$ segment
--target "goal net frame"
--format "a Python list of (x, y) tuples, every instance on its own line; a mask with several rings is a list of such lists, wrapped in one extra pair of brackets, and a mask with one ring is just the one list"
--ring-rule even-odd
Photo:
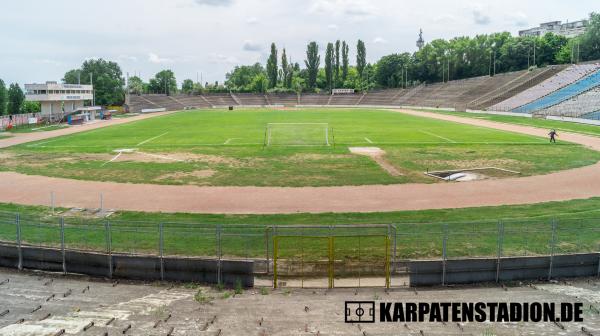
[[(334, 137), (330, 143), (330, 135), (333, 136), (333, 129), (330, 130), (329, 123), (267, 123), (265, 129), (265, 133), (263, 147), (274, 146), (296, 146), (300, 147), (304, 146), (308, 147), (327, 146), (331, 146), (335, 139)], [(272, 133), (273, 126), (309, 126), (322, 127), (323, 131), (324, 140), (321, 144), (317, 143), (311, 144), (273, 144), (273, 138)]]

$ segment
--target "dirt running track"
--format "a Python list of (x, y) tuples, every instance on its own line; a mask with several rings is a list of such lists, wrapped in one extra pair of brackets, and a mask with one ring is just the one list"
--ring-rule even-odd
[[(376, 212), (525, 204), (586, 198), (600, 196), (600, 164), (538, 176), (458, 183), (384, 185), (360, 186), (288, 188), (282, 187), (208, 187), (129, 184), (75, 180), (37, 176), (30, 176), (12, 172), (0, 172), (0, 201), (31, 205), (48, 205), (51, 191), (55, 192), (57, 206), (70, 207), (97, 208), (99, 204), (99, 195), (103, 193), (104, 207), (118, 210), (207, 213), (248, 214), (264, 214), (306, 212), (314, 213), (327, 212)], [(546, 136), (548, 130), (433, 113), (396, 110), (402, 113), (539, 136)], [(600, 152), (600, 138), (571, 133), (560, 133), (560, 140), (582, 144)], [(18, 137), (30, 141), (66, 134), (73, 129), (69, 129)], [(0, 140), (4, 147), (16, 144), (15, 139)], [(122, 122), (127, 122), (140, 119), (129, 118)]]

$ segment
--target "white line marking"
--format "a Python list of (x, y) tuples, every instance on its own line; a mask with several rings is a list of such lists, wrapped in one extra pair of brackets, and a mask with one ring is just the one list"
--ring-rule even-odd
[(110, 163), (118, 159), (122, 154), (122, 152), (119, 152), (118, 154), (109, 161), (105, 162), (101, 167), (103, 167), (109, 163)]
[(237, 139), (241, 139), (239, 138), (230, 138), (228, 139), (222, 144), (227, 145), (232, 141)]
[(140, 146), (144, 144), (154, 140), (165, 135), (169, 133), (170, 132), (166, 132), (164, 133), (154, 137), (141, 142), (136, 145), (136, 146)]
[(440, 136), (436, 134), (429, 132), (421, 130), (420, 131), (420, 132), (428, 135), (436, 137), (443, 140), (448, 141), (446, 142), (456, 143), (456, 142), (452, 140), (442, 136)]
[(141, 152), (137, 152), (137, 153), (148, 156), (153, 157), (159, 158), (167, 160), (175, 161), (180, 162), (186, 162), (183, 160), (172, 158), (165, 156), (154, 154), (147, 153)]
[(364, 137), (366, 138), (364, 138), (367, 142), (372, 144), (374, 142), (372, 141), (368, 138)]

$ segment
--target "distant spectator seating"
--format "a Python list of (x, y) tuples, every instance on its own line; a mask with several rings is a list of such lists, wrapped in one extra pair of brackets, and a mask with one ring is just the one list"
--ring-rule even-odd
[(241, 104), (241, 105), (250, 106), (263, 106), (268, 105), (267, 101), (264, 95), (259, 94), (247, 93), (235, 93), (234, 95), (237, 97)]
[(271, 93), (266, 96), (266, 99), (269, 101), (270, 105), (281, 105), (291, 107), (298, 105), (298, 95), (294, 93), (295, 94), (277, 93)]
[(214, 106), (234, 106), (239, 105), (233, 98), (230, 94), (226, 93), (227, 94), (204, 94), (203, 96)]
[(585, 64), (581, 65), (573, 65), (555, 75), (539, 84), (511, 97), (506, 100), (495, 105), (489, 108), (490, 110), (499, 111), (511, 111), (535, 101), (577, 81), (582, 78), (594, 72), (600, 68), (600, 65), (596, 64)]
[[(600, 71), (585, 78), (528, 105), (524, 106), (514, 111), (521, 112), (530, 112), (539, 110), (545, 106), (546, 108), (540, 112), (547, 115), (572, 117), (577, 118), (580, 116), (600, 110)], [(558, 105), (553, 103), (560, 100)]]
[(357, 93), (353, 94), (336, 94), (331, 96), (329, 100), (329, 105), (357, 105), (363, 95), (362, 93)]
[(332, 95), (326, 94), (302, 94), (300, 98), (300, 105), (327, 105), (331, 96)]

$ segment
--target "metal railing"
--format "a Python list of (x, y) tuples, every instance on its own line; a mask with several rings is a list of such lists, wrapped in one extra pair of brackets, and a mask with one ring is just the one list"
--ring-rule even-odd
[[(0, 242), (8, 245), (41, 247), (65, 250), (152, 256), (160, 258), (176, 256), (201, 257), (220, 260), (225, 259), (238, 259), (257, 260), (262, 273), (270, 274), (273, 257), (273, 238), (279, 236), (344, 237), (346, 253), (351, 254), (358, 241), (346, 237), (389, 236), (392, 273), (396, 271), (395, 264), (410, 260), (446, 260), (468, 258), (496, 258), (524, 256), (553, 256), (557, 254), (588, 253), (600, 251), (600, 218), (557, 218), (490, 220), (437, 223), (402, 223), (347, 225), (276, 225), (212, 224), (165, 222), (129, 221), (80, 217), (32, 215), (27, 213), (0, 212)], [(369, 240), (362, 240), (361, 245), (361, 262), (376, 261), (380, 256), (375, 242), (371, 247)], [(319, 252), (314, 252), (314, 259), (318, 256)], [(311, 258), (310, 249), (306, 258)]]

